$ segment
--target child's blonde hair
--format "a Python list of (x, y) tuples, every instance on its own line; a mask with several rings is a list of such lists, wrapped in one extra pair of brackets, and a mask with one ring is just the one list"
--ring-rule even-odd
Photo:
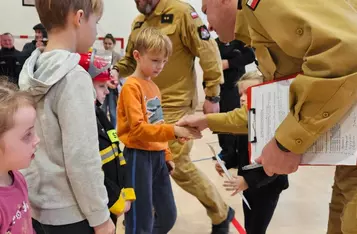
[(238, 81), (236, 85), (239, 86), (239, 84), (245, 81), (254, 80), (259, 81), (257, 82), (262, 83), (264, 81), (264, 77), (260, 71), (256, 70), (257, 71), (253, 71), (245, 73)]
[(83, 10), (84, 12), (85, 19), (89, 20), (88, 19), (90, 15), (95, 14), (101, 16), (103, 12), (104, 5), (103, 0), (35, 0), (35, 5), (41, 22), (48, 32), (55, 28), (65, 28), (67, 24), (67, 19), (69, 14), (77, 12), (79, 10)]
[(14, 124), (13, 117), (16, 111), (21, 107), (29, 106), (36, 109), (36, 103), (32, 96), (27, 92), (19, 90), (15, 84), (9, 82), (7, 76), (0, 76), (0, 104), (1, 102), (0, 109), (0, 137), (7, 131), (12, 128)]
[(134, 45), (133, 49), (138, 51), (139, 53), (143, 54), (149, 52), (151, 52), (157, 54), (164, 54), (165, 57), (169, 57), (172, 53), (172, 43), (168, 36), (164, 34), (158, 29), (151, 27), (149, 27), (144, 29), (138, 34), (136, 39)]

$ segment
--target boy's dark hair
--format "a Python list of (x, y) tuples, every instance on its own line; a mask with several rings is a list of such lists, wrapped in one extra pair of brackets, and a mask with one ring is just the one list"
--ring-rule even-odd
[(106, 39), (110, 39), (113, 43), (115, 46), (116, 42), (116, 41), (112, 34), (109, 33), (105, 35), (104, 40)]
[(55, 28), (65, 28), (67, 23), (68, 14), (77, 12), (79, 10), (84, 10), (85, 18), (88, 19), (90, 15), (94, 13), (100, 15), (102, 14), (103, 8), (103, 0), (35, 0), (35, 5), (41, 22), (48, 32)]

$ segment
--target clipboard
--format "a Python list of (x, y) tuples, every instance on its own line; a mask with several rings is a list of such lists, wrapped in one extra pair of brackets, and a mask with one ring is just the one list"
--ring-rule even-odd
[[(260, 155), (263, 148), (268, 141), (274, 137), (276, 129), (289, 113), (289, 92), (290, 86), (298, 74), (297, 74), (277, 80), (265, 82), (247, 89), (248, 126), (248, 139), (249, 159), (252, 164)], [(302, 158), (301, 165), (356, 165), (357, 159), (357, 104), (355, 104), (347, 114), (343, 117), (341, 121), (328, 131), (320, 136), (316, 142), (309, 148)]]

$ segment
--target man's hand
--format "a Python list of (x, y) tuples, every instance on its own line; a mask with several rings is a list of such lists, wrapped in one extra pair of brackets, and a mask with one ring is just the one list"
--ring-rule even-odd
[(222, 66), (223, 70), (229, 69), (229, 63), (227, 59), (223, 59), (222, 62)]
[(219, 113), (220, 110), (219, 103), (214, 103), (207, 100), (206, 99), (203, 105), (203, 110), (204, 114), (213, 113)]
[(107, 221), (102, 224), (98, 226), (94, 227), (95, 234), (115, 234), (115, 226), (110, 217)]
[(178, 126), (187, 126), (191, 127), (196, 128), (200, 131), (204, 130), (204, 129), (208, 128), (208, 123), (207, 119), (205, 115), (200, 115), (197, 114), (193, 115), (188, 115), (181, 118), (176, 124)]
[(260, 157), (255, 160), (258, 163), (262, 164), (264, 168), (265, 173), (269, 176), (273, 176), (275, 174), (289, 174), (297, 171), (298, 168), (301, 161), (302, 155), (295, 154), (291, 152), (285, 152), (280, 150), (274, 137), (264, 148)]

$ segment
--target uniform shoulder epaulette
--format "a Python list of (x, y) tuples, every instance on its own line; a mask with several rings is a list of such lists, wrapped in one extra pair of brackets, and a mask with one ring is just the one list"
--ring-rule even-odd
[(132, 30), (134, 30), (140, 28), (144, 22), (145, 18), (145, 16), (144, 16), (141, 14), (137, 16), (134, 20), (132, 26)]

